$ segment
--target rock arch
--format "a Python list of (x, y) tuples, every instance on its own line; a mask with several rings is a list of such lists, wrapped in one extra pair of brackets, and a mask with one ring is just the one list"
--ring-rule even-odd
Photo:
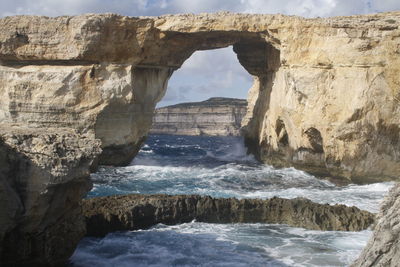
[[(163, 46), (157, 50), (148, 53), (160, 54), (159, 49), (171, 50), (155, 65), (145, 62), (150, 56), (144, 57), (145, 61), (131, 68), (132, 81), (131, 87), (125, 90), (126, 98), (135, 98), (126, 101), (121, 97), (109, 103), (97, 116), (94, 128), (95, 137), (102, 140), (103, 153), (100, 157), (100, 164), (121, 165), (128, 164), (138, 151), (149, 130), (155, 106), (165, 93), (168, 81), (174, 71), (178, 68), (196, 51), (216, 49), (231, 46), (237, 55), (239, 62), (256, 80), (261, 81), (257, 87), (271, 87), (271, 73), (276, 72), (280, 64), (280, 54), (277, 43), (273, 45), (259, 32), (254, 33), (233, 31), (212, 31), (204, 33), (185, 33), (167, 32), (161, 35)], [(250, 118), (258, 115), (250, 114)], [(251, 108), (258, 111), (259, 107)], [(253, 123), (249, 119), (248, 124)]]
[[(399, 83), (396, 75), (400, 69), (398, 26), (387, 21), (398, 21), (399, 13), (381, 14), (346, 18), (308, 19), (278, 15), (219, 14), (183, 15), (137, 18), (125, 17), (112, 14), (52, 18), (29, 16), (2, 18), (0, 22), (4, 30), (0, 36), (0, 123), (27, 124), (31, 127), (65, 127), (91, 134), (102, 141), (103, 153), (99, 162), (107, 164), (125, 164), (133, 157), (147, 134), (156, 102), (163, 96), (169, 76), (195, 51), (232, 46), (241, 64), (254, 78), (254, 84), (250, 91), (248, 113), (244, 121), (244, 134), (250, 151), (264, 162), (279, 162), (306, 170), (301, 160), (309, 141), (303, 134), (310, 126), (318, 130), (323, 140), (324, 155), (317, 160), (316, 166), (325, 173), (350, 180), (397, 179), (400, 168), (398, 155), (399, 145), (380, 136), (380, 129), (390, 127), (398, 132), (398, 128), (389, 125), (399, 125)], [(272, 151), (279, 152), (274, 126), (278, 117), (284, 121), (290, 144), (278, 159), (271, 160)]]
[[(17, 168), (10, 174), (7, 165), (18, 164), (18, 159), (3, 156), (1, 160), (8, 163), (0, 166), (0, 181), (4, 188), (2, 211), (18, 211), (14, 208), (36, 202), (40, 208), (52, 207), (40, 216), (33, 210), (25, 210), (23, 216), (18, 212), (0, 223), (0, 261), (9, 260), (13, 263), (41, 263), (49, 265), (67, 260), (69, 251), (76, 245), (83, 232), (70, 227), (70, 220), (80, 213), (79, 203), (82, 194), (89, 189), (89, 167), (99, 153), (99, 138), (103, 151), (102, 162), (112, 164), (125, 163), (134, 155), (148, 130), (155, 104), (164, 95), (167, 79), (196, 50), (213, 49), (233, 45), (240, 62), (255, 79), (249, 94), (249, 108), (244, 123), (244, 133), (249, 149), (262, 161), (284, 166), (292, 166), (315, 173), (363, 183), (380, 180), (399, 180), (400, 166), (399, 126), (400, 122), (400, 84), (398, 76), (400, 69), (400, 12), (392, 12), (362, 16), (308, 19), (293, 16), (236, 14), (226, 13), (132, 18), (113, 14), (68, 16), (54, 18), (34, 16), (14, 16), (0, 19), (0, 139), (0, 147), (3, 152), (11, 149), (23, 155), (24, 160), (47, 175), (34, 176), (25, 168)], [(66, 242), (43, 239), (55, 229), (60, 234), (58, 221), (72, 232), (68, 244), (69, 250), (65, 250)], [(11, 241), (4, 238), (10, 228), (23, 249), (14, 255), (2, 255), (10, 247)], [(276, 124), (278, 118), (283, 122), (288, 141), (284, 151), (280, 150)], [(40, 222), (40, 226), (25, 228), (21, 216), (33, 223)], [(70, 209), (65, 210), (66, 204), (56, 197), (69, 191), (66, 200)], [(303, 159), (313, 156), (307, 148), (314, 148), (312, 165)], [(68, 190), (70, 183), (79, 185), (77, 190)], [(309, 129), (317, 129), (310, 134), (304, 134)], [(111, 157), (115, 157), (115, 162), (107, 162)], [(21, 183), (18, 177), (27, 177)], [(59, 189), (56, 194), (51, 188)]]

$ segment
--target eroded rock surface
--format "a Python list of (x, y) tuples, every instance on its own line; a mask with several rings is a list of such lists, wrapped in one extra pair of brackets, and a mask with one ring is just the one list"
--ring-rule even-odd
[(247, 100), (230, 98), (218, 98), (220, 97), (198, 102), (183, 103), (156, 109), (150, 133), (157, 134), (188, 135), (232, 136), (240, 136), (241, 122), (247, 111)]
[(0, 122), (23, 122), (32, 127), (70, 127), (93, 134), (102, 141), (103, 154), (99, 160), (105, 164), (126, 164), (135, 156), (150, 127), (155, 106), (164, 94), (169, 77), (196, 50), (215, 49), (232, 45), (240, 63), (254, 78), (254, 86), (250, 89), (248, 113), (243, 123), (247, 146), (260, 160), (278, 166), (294, 166), (320, 176), (332, 176), (362, 183), (380, 180), (398, 180), (400, 169), (400, 127), (400, 83), (398, 77), (400, 69), (400, 12), (360, 16), (308, 19), (294, 16), (237, 14), (227, 13), (132, 18), (110, 14), (52, 18), (31, 16), (6, 17), (0, 20)]
[(0, 249), (0, 266), (35, 266), (60, 265), (65, 263), (74, 251), (77, 244), (84, 235), (86, 230), (79, 203), (81, 199), (90, 189), (89, 169), (95, 159), (100, 152), (100, 143), (89, 136), (81, 135), (70, 129), (31, 129), (22, 127), (0, 126)]
[(166, 195), (125, 195), (121, 196), (112, 196), (87, 199), (83, 201), (83, 212), (86, 219), (88, 236), (103, 236), (109, 232), (125, 230), (136, 230), (150, 227), (159, 223), (170, 225), (184, 223), (194, 220), (201, 222), (216, 223), (276, 223), (316, 230), (358, 231), (368, 228), (374, 221), (374, 215), (366, 211), (362, 211), (355, 207), (349, 207), (342, 205), (317, 204), (303, 198), (290, 199), (274, 198), (266, 200), (256, 199), (246, 199), (240, 200), (232, 198), (224, 199), (211, 198), (207, 196), (187, 195), (170, 196)]
[(388, 267), (394, 267), (399, 266), (400, 260), (400, 184), (397, 184), (389, 193), (385, 198), (380, 211), (377, 217), (377, 223), (374, 229), (373, 235), (357, 261), (351, 267), (367, 267), (371, 266)]
[[(380, 180), (398, 180), (400, 171), (400, 80), (400, 12), (360, 16), (308, 19), (293, 16), (236, 14), (228, 13), (131, 18), (113, 14), (54, 17), (17, 16), (0, 18), (0, 126), (2, 130), (0, 147), (1, 201), (1, 262), (17, 261), (41, 264), (62, 262), (73, 249), (76, 241), (83, 233), (83, 225), (79, 218), (77, 201), (90, 188), (87, 180), (89, 167), (100, 150), (96, 139), (100, 139), (103, 151), (99, 158), (100, 163), (113, 165), (126, 164), (135, 156), (149, 131), (156, 103), (163, 97), (170, 77), (194, 51), (232, 46), (241, 64), (255, 79), (249, 94), (247, 114), (243, 123), (246, 142), (250, 150), (262, 161), (278, 166), (293, 166), (321, 176), (332, 176), (362, 183)], [(21, 130), (10, 130), (9, 123), (22, 125)], [(312, 220), (303, 223), (314, 225)]]

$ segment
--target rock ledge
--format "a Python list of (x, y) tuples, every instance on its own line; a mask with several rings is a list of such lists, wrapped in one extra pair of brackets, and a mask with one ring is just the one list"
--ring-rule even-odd
[(276, 223), (316, 230), (357, 231), (368, 228), (374, 221), (374, 215), (366, 211), (361, 210), (355, 207), (349, 207), (342, 205), (317, 204), (303, 198), (290, 199), (274, 198), (266, 200), (256, 199), (213, 198), (208, 196), (188, 195), (171, 196), (167, 195), (133, 195), (127, 195), (92, 198), (83, 201), (83, 210), (87, 225), (87, 235), (92, 236), (103, 236), (110, 232), (126, 230), (135, 230), (148, 228), (159, 223), (170, 225), (184, 223), (195, 220), (200, 222), (219, 223)]

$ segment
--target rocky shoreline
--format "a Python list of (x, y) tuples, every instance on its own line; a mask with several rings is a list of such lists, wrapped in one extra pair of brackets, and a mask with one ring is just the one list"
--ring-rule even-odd
[[(13, 16), (0, 19), (0, 143), (0, 265), (53, 266), (65, 263), (86, 231), (79, 202), (90, 188), (89, 172), (98, 163), (112, 165), (126, 165), (138, 152), (150, 128), (156, 104), (166, 92), (168, 79), (194, 51), (232, 46), (241, 64), (255, 79), (249, 94), (247, 113), (243, 122), (245, 139), (249, 149), (259, 160), (278, 167), (292, 166), (320, 176), (329, 176), (357, 183), (391, 180), (399, 181), (400, 165), (400, 107), (399, 103), (400, 41), (400, 12), (358, 16), (308, 19), (294, 16), (237, 14), (227, 13), (133, 18), (110, 14), (91, 14), (69, 17)], [(395, 264), (391, 259), (398, 259), (397, 210), (397, 192), (393, 190), (383, 208), (374, 237), (359, 262), (360, 266)]]
[(83, 200), (83, 213), (86, 219), (87, 231), (87, 236), (103, 236), (111, 232), (117, 231), (145, 229), (160, 223), (170, 225), (185, 223), (193, 221), (212, 223), (263, 223), (282, 224), (314, 230), (333, 231), (360, 231), (366, 229), (374, 223), (375, 215), (369, 212), (361, 210), (355, 207), (349, 207), (342, 205), (316, 204), (305, 198), (286, 199), (277, 197), (265, 200), (257, 199), (213, 198), (208, 196), (188, 195), (179, 195), (175, 196), (165, 195), (141, 195), (134, 194), (128, 195), (100, 197)]

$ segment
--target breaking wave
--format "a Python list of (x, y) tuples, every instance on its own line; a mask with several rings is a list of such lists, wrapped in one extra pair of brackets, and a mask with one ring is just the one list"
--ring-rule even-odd
[[(257, 198), (269, 198), (276, 196), (287, 198), (305, 197), (319, 203), (342, 204), (354, 206), (373, 212), (378, 212), (380, 201), (394, 183), (379, 183), (367, 185), (355, 185), (339, 186), (292, 168), (278, 169), (260, 164), (247, 154), (241, 138), (233, 137), (205, 137), (163, 136), (150, 136), (138, 155), (129, 167), (101, 167), (98, 172), (92, 175), (94, 186), (88, 197), (130, 193), (151, 194), (161, 193), (170, 194), (197, 194), (218, 197)], [(261, 224), (213, 224), (194, 222), (175, 226), (158, 225), (148, 230), (112, 233), (103, 238), (84, 238), (71, 259), (71, 266), (236, 266), (348, 266), (358, 255), (370, 236), (371, 231), (353, 232), (313, 231), (281, 225)]]

